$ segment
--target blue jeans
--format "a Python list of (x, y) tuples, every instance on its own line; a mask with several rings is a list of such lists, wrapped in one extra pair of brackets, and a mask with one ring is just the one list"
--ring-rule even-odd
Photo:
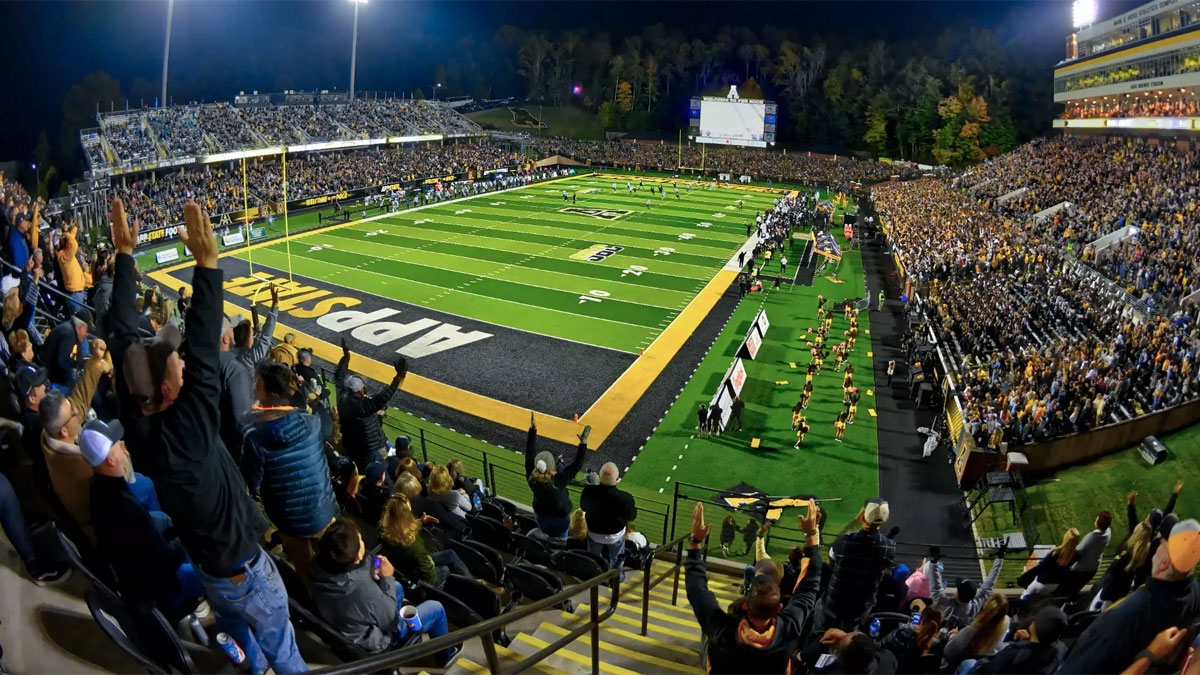
[[(448, 633), (448, 622), (446, 613), (442, 603), (435, 601), (425, 601), (416, 606), (423, 633), (428, 635), (432, 640)], [(397, 643), (408, 634), (408, 628), (399, 611), (404, 605), (404, 588), (398, 581), (395, 585), (396, 609), (397, 625), (395, 635)], [(453, 649), (451, 648), (439, 653), (439, 658), (443, 661), (448, 660), (453, 654)]]
[(542, 516), (535, 514), (539, 530), (548, 537), (566, 540), (570, 523), (570, 515), (558, 517)]
[(12, 484), (4, 475), (0, 473), (0, 527), (5, 533), (30, 574), (37, 574), (32, 538), (25, 520)]
[(965, 675), (974, 669), (978, 662), (976, 659), (966, 659), (958, 665), (955, 671), (956, 675)]
[(625, 548), (625, 539), (623, 535), (616, 544), (604, 544), (597, 542), (590, 537), (587, 539), (588, 551), (605, 558), (604, 550), (607, 548), (608, 552), (609, 569), (616, 569), (620, 570), (620, 580), (624, 582), (623, 560)]
[(209, 603), (216, 613), (218, 626), (232, 637), (244, 650), (253, 673), (260, 675), (267, 670), (268, 665), (281, 675), (308, 671), (308, 667), (297, 648), (295, 632), (290, 622), (287, 593), (276, 567), (271, 558), (260, 547), (255, 558), (241, 565), (245, 578), (237, 583), (230, 579), (210, 576), (200, 569), (195, 570), (204, 585)]
[(66, 294), (69, 300), (69, 304), (71, 307), (71, 312), (73, 313), (83, 308), (85, 299), (86, 299), (84, 291), (79, 291)]
[(431, 553), (431, 557), (436, 567), (437, 573), (436, 585), (440, 587), (449, 574), (456, 574), (462, 576), (473, 578), (468, 568), (461, 560), (453, 550), (448, 549)]

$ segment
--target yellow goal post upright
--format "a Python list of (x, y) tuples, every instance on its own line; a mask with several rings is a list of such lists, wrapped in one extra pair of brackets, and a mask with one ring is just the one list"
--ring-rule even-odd
[(248, 205), (247, 170), (246, 158), (243, 155), (241, 163), (242, 165), (243, 193), (243, 216), (245, 235), (246, 250), (250, 275), (254, 274), (253, 267), (251, 241), (251, 220)]
[(290, 233), (288, 217), (288, 210), (287, 206), (288, 198), (287, 165), (287, 152), (285, 148), (282, 154), (282, 181), (283, 203), (283, 209), (285, 232), (285, 242), (289, 282), (293, 282), (292, 263), (292, 258), (290, 250)]

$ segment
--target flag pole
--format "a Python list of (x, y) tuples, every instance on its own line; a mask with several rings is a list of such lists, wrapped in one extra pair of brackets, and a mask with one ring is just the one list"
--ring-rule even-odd
[(289, 283), (293, 281), (292, 266), (292, 259), (290, 251), (290, 234), (287, 203), (288, 202), (287, 185), (287, 172), (286, 149), (284, 149), (282, 156), (282, 175), (283, 205), (285, 228), (286, 255), (287, 255)]
[(253, 275), (252, 250), (250, 246), (251, 235), (250, 231), (251, 221), (248, 210), (247, 170), (246, 162), (246, 158), (242, 157), (242, 164), (243, 192), (243, 202), (244, 206), (243, 213), (244, 227), (245, 231), (247, 255), (249, 263), (249, 267), (250, 275)]

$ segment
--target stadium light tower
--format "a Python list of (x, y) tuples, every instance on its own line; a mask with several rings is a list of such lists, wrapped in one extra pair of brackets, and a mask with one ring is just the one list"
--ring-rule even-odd
[(352, 101), (355, 95), (355, 84), (356, 62), (358, 23), (360, 5), (366, 4), (367, 0), (349, 0), (354, 6), (354, 20), (352, 38), (352, 46), (351, 63), (350, 80), (349, 96)]
[(174, 0), (168, 0), (167, 16), (166, 23), (166, 32), (163, 62), (161, 90), (160, 106), (167, 107), (167, 91), (168, 69), (170, 46)]
[(1097, 9), (1096, 0), (1074, 0), (1072, 7), (1072, 11), (1073, 27), (1078, 28), (1090, 25), (1094, 22), (1097, 15)]

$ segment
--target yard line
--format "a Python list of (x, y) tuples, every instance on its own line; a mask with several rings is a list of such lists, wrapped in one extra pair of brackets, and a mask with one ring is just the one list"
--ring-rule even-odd
[[(406, 282), (437, 289), (443, 291), (442, 295), (447, 295), (451, 293), (461, 293), (490, 299), (499, 302), (513, 304), (534, 309), (569, 315), (583, 319), (593, 320), (629, 326), (636, 328), (650, 330), (654, 327), (639, 324), (575, 313), (543, 306), (530, 304), (504, 298), (498, 298), (491, 295), (463, 290), (455, 289), (410, 279), (402, 279)], [(292, 257), (299, 257), (356, 272), (360, 274), (367, 274), (391, 280), (395, 277), (367, 269), (362, 269), (306, 255), (307, 251), (297, 253), (293, 252)], [(393, 300), (415, 304), (410, 301), (391, 298)]]
[[(360, 245), (354, 247), (344, 248), (365, 258), (387, 262), (403, 262), (407, 265), (464, 274), (482, 278), (486, 278), (501, 282), (567, 293), (587, 293), (590, 289), (579, 286), (580, 290), (549, 286), (499, 277), (492, 273), (485, 273), (475, 270), (448, 268), (396, 257), (388, 257), (371, 253), (366, 249), (393, 249), (418, 252), (414, 249), (401, 249), (385, 243), (378, 243), (367, 240), (356, 240), (340, 237), (339, 242), (355, 243)], [(621, 298), (614, 295), (611, 300), (622, 303), (652, 307), (671, 310), (671, 306)], [(654, 290), (647, 287), (622, 284), (643, 291)], [(584, 284), (593, 286), (601, 284), (607, 285), (621, 282), (598, 281), (597, 284)], [(519, 268), (518, 264), (501, 265), (501, 271), (505, 268)], [(675, 295), (675, 291), (664, 291), (660, 289), (658, 293)], [(544, 274), (554, 274), (549, 272), (540, 272)], [(499, 263), (489, 263), (495, 265)]]

